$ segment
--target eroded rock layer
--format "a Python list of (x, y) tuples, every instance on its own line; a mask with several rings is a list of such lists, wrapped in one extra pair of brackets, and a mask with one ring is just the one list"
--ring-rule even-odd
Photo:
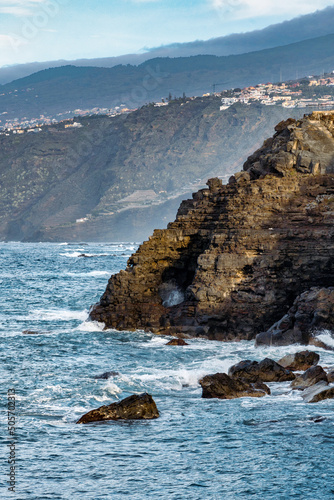
[(334, 282), (334, 113), (315, 113), (297, 122), (291, 119), (278, 125), (276, 134), (248, 159), (243, 170), (231, 178), (229, 184), (223, 186), (218, 179), (209, 179), (208, 188), (195, 193), (192, 199), (181, 204), (175, 221), (165, 230), (157, 230), (130, 258), (126, 269), (110, 278), (106, 291), (91, 311), (91, 318), (105, 323), (106, 327), (124, 330), (142, 329), (160, 333), (186, 334), (220, 340), (251, 339), (259, 332), (265, 331), (288, 311), (297, 295), (315, 286), (330, 287)]

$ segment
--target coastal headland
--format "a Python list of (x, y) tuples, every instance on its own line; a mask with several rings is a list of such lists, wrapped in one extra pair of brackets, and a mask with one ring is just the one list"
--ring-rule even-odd
[[(156, 230), (129, 259), (126, 268), (110, 278), (105, 292), (90, 313), (91, 319), (103, 322), (107, 328), (122, 330), (142, 330), (185, 336), (196, 336), (219, 340), (253, 339), (259, 332), (264, 332), (286, 315), (299, 295), (315, 287), (328, 289), (334, 282), (334, 111), (312, 113), (300, 120), (289, 119), (276, 125), (276, 134), (264, 142), (262, 147), (248, 158), (241, 171), (232, 176), (225, 186), (219, 178), (208, 179), (208, 188), (194, 193), (192, 199), (181, 202), (176, 219), (164, 230)], [(319, 314), (309, 310), (309, 324), (305, 323), (298, 341), (307, 345), (312, 328), (333, 326), (333, 314)], [(328, 297), (333, 297), (333, 289)]]

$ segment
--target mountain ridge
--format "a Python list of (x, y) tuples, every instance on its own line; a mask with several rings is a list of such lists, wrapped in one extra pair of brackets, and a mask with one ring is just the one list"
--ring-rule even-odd
[(8, 83), (43, 69), (71, 64), (78, 66), (86, 66), (111, 67), (121, 64), (128, 64), (137, 65), (155, 57), (169, 56), (174, 57), (187, 56), (200, 54), (229, 55), (268, 48), (308, 39), (333, 33), (334, 17), (334, 7), (328, 6), (327, 8), (280, 23), (268, 26), (262, 29), (244, 33), (232, 34), (203, 41), (196, 41), (184, 43), (176, 43), (151, 49), (142, 54), (130, 54), (109, 58), (81, 59), (70, 61), (63, 60), (40, 63), (30, 63), (0, 68), (0, 84)]
[(188, 95), (199, 95), (212, 89), (213, 84), (221, 82), (220, 90), (235, 87), (245, 87), (263, 82), (295, 79), (298, 73), (299, 77), (312, 74), (321, 74), (324, 70), (332, 72), (334, 65), (334, 55), (332, 49), (334, 42), (334, 34), (261, 51), (232, 56), (192, 56), (184, 58), (158, 58), (147, 61), (138, 66), (117, 66), (113, 68), (80, 68), (68, 66), (43, 71), (1, 87), (0, 106), (7, 114), (7, 118), (24, 117), (35, 118), (45, 114), (53, 117), (71, 110), (73, 116), (76, 109), (91, 109), (96, 107), (109, 108), (123, 104), (132, 109), (150, 102), (159, 102), (170, 94), (177, 96)]

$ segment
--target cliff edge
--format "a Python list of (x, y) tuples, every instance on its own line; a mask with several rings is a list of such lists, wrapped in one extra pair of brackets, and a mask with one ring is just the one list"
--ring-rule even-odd
[(155, 332), (202, 336), (218, 340), (252, 339), (258, 333), (266, 330), (286, 314), (297, 296), (313, 287), (331, 287), (334, 282), (334, 112), (316, 112), (298, 121), (290, 119), (277, 125), (275, 135), (264, 142), (263, 146), (247, 159), (243, 171), (232, 176), (228, 184), (223, 186), (218, 179), (209, 179), (207, 188), (193, 194), (193, 199), (182, 202), (175, 220), (164, 230), (156, 230), (129, 259), (126, 269), (111, 277), (105, 292), (90, 313), (91, 319), (106, 323), (106, 327), (122, 330), (144, 329)]

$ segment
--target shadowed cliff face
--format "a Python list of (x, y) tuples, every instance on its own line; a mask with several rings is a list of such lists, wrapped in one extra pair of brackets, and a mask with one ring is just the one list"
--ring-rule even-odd
[(106, 326), (118, 329), (145, 329), (150, 331), (205, 336), (216, 340), (249, 339), (268, 328), (285, 314), (297, 295), (313, 286), (331, 286), (334, 280), (334, 160), (333, 113), (315, 113), (297, 122), (291, 119), (276, 126), (277, 133), (247, 160), (243, 171), (232, 177), (228, 185), (222, 186), (218, 179), (208, 180), (209, 188), (198, 192), (181, 204), (176, 220), (165, 230), (156, 231), (129, 260), (127, 269), (112, 277), (99, 304), (95, 305), (91, 313), (92, 319), (104, 322)]

